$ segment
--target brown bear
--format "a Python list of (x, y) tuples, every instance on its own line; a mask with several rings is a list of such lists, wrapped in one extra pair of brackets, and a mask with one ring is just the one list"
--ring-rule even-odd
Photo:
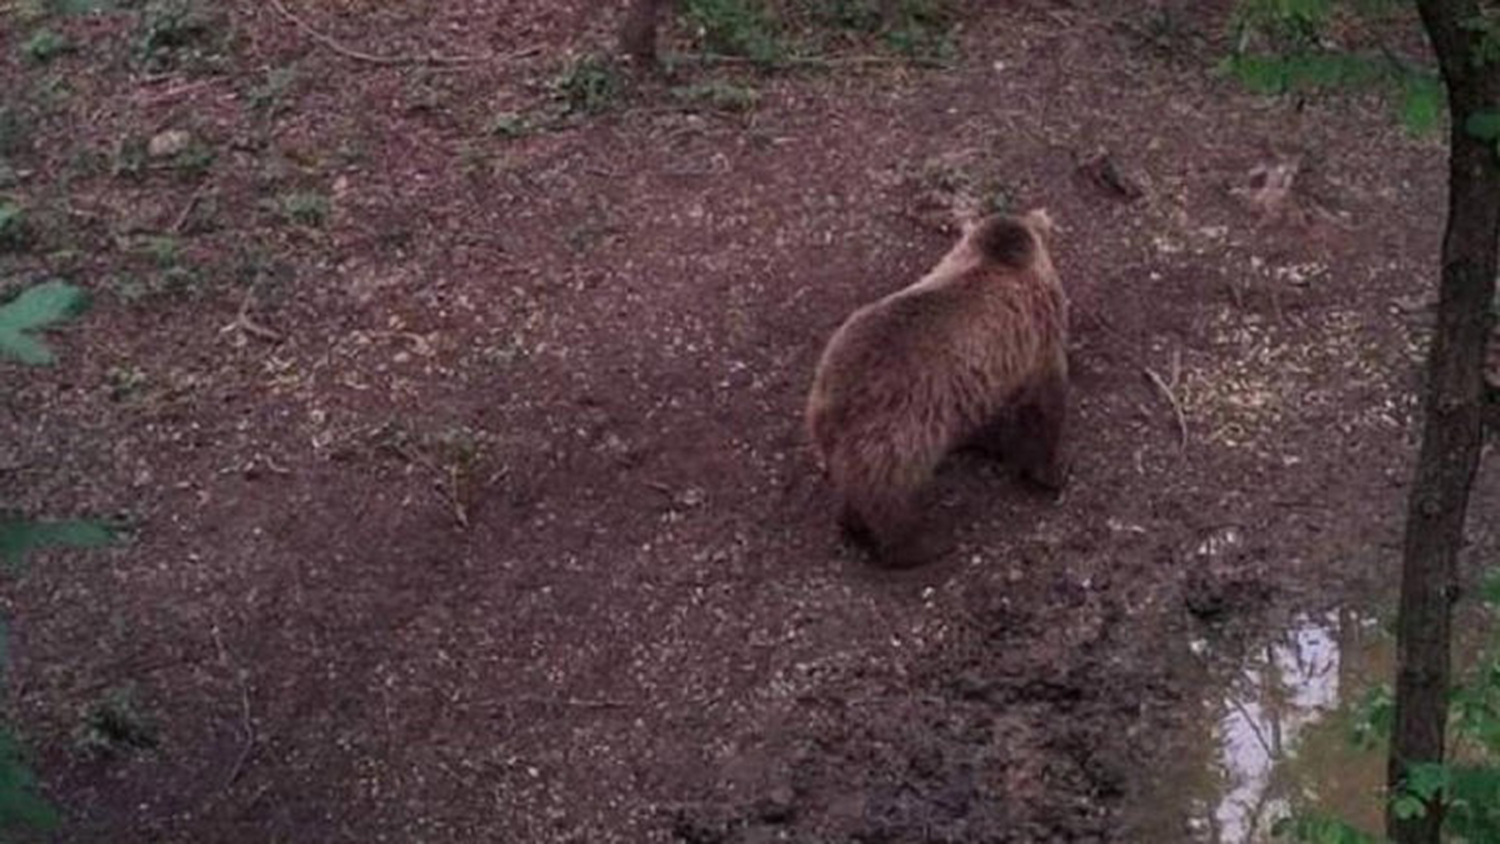
[(960, 240), (925, 278), (854, 312), (833, 335), (817, 366), (806, 410), (806, 423), (822, 467), (842, 501), (839, 522), (850, 538), (870, 547), (879, 562), (896, 567), (918, 564), (932, 553), (919, 540), (920, 497), (943, 457), (957, 448), (970, 447), (1007, 456), (1026, 477), (1056, 492), (1066, 483), (1067, 467), (1062, 444), (1067, 406), (1067, 301), (1048, 249), (1055, 227), (1044, 209), (1021, 216), (994, 215), (966, 223)]

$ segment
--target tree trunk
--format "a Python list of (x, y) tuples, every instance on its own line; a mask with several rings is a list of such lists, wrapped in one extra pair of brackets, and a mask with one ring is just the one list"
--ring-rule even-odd
[(656, 40), (658, 25), (659, 10), (665, 0), (632, 0), (620, 33), (619, 46), (621, 53), (631, 58), (643, 66), (653, 66), (656, 62)]
[[(1476, 48), (1481, 35), (1463, 25), (1478, 16), (1477, 0), (1419, 0), (1419, 10), (1440, 64), (1450, 107), (1449, 199), (1442, 262), (1437, 324), (1429, 354), (1422, 443), (1407, 512), (1397, 637), (1397, 690), (1388, 782), (1393, 795), (1399, 792), (1409, 765), (1442, 762), (1447, 711), (1451, 607), (1457, 592), (1457, 556), (1461, 547), (1468, 498), (1482, 446), (1485, 391), (1483, 369), (1497, 269), (1497, 241), (1500, 237), (1500, 165), (1494, 143), (1471, 136), (1464, 126), (1472, 113), (1500, 108), (1500, 67), (1476, 63)], [(1424, 817), (1403, 820), (1387, 814), (1387, 831), (1396, 844), (1437, 844), (1442, 823), (1441, 796), (1431, 802)]]

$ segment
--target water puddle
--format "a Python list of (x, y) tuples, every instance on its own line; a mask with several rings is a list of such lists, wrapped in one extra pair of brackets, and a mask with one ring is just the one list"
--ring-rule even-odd
[[(1204, 776), (1211, 786), (1212, 797), (1195, 799), (1187, 824), (1193, 840), (1207, 844), (1261, 844), (1272, 840), (1272, 825), (1298, 805), (1316, 805), (1367, 829), (1380, 829), (1379, 795), (1384, 776), (1384, 758), (1378, 751), (1359, 752), (1348, 739), (1351, 721), (1346, 708), (1389, 674), (1392, 647), (1375, 620), (1344, 611), (1296, 616), (1287, 630), (1248, 655), (1223, 692), (1207, 706), (1215, 715), (1207, 730), (1214, 752)], [(1211, 658), (1207, 642), (1195, 642), (1194, 650)]]
[[(1182, 658), (1203, 669), (1207, 692), (1165, 767), (1145, 774), (1140, 798), (1126, 824), (1130, 841), (1189, 841), (1198, 844), (1264, 844), (1288, 840), (1271, 834), (1278, 821), (1296, 811), (1335, 817), (1368, 833), (1382, 832), (1386, 746), (1361, 746), (1354, 741), (1355, 730), (1367, 717), (1364, 704), (1373, 690), (1389, 686), (1394, 674), (1395, 642), (1378, 617), (1346, 609), (1294, 614), (1279, 631), (1250, 645), (1208, 638), (1186, 642)], [(1493, 644), (1495, 619), (1477, 603), (1456, 608), (1454, 650), (1457, 666), (1475, 666)], [(1192, 551), (1201, 565), (1231, 564), (1245, 541), (1238, 528), (1224, 528), (1202, 539)]]
[[(1385, 768), (1384, 750), (1361, 750), (1350, 740), (1358, 702), (1391, 676), (1395, 643), (1374, 618), (1344, 609), (1291, 616), (1284, 629), (1246, 649), (1204, 638), (1187, 643), (1195, 662), (1206, 669), (1210, 692), (1199, 701), (1198, 716), (1168, 769), (1157, 773), (1133, 822), (1131, 840), (1193, 841), (1197, 844), (1262, 844), (1273, 841), (1272, 827), (1294, 809), (1312, 808), (1335, 815), (1360, 828), (1373, 831), (1382, 829), (1381, 793)], [(1205, 538), (1193, 551), (1204, 565), (1237, 551), (1244, 538), (1237, 529), (1227, 528)]]

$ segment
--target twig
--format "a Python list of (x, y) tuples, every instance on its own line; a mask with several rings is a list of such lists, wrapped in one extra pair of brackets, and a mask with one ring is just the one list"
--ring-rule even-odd
[(457, 463), (449, 465), (450, 488), (449, 497), (454, 510), (455, 519), (461, 527), (467, 529), (470, 525), (461, 485), (462, 483), (461, 470)]
[(282, 0), (269, 0), (270, 5), (284, 18), (321, 45), (344, 57), (368, 63), (390, 66), (418, 64), (435, 65), (466, 65), (501, 60), (512, 60), (526, 57), (542, 51), (538, 44), (506, 54), (462, 55), (446, 55), (435, 53), (423, 55), (378, 55), (348, 47), (313, 27), (302, 18), (285, 6)]
[(227, 789), (237, 781), (243, 772), (245, 765), (253, 751), (256, 739), (251, 713), (251, 709), (248, 688), (242, 673), (237, 672), (241, 693), (241, 717), (244, 740), (243, 746), (221, 788)]
[(443, 482), (445, 474), (438, 465), (419, 452), (411, 450), (398, 443), (391, 443), (386, 446), (399, 457), (414, 465), (424, 468), (438, 476), (433, 486), (440, 498), (444, 499), (452, 507), (456, 522), (466, 530), (470, 524), (460, 485), (463, 471), (457, 464), (450, 465), (446, 477), (450, 480), (446, 486)]
[(234, 671), (241, 693), (241, 721), (244, 743), (234, 763), (220, 788), (221, 791), (227, 789), (237, 781), (254, 748), (255, 738), (248, 687), (243, 670), (234, 668), (228, 651), (224, 644), (217, 622), (209, 629), (217, 650), (220, 663), (224, 668)]
[(235, 319), (219, 329), (221, 334), (237, 331), (253, 335), (272, 342), (279, 342), (284, 339), (282, 334), (251, 319), (248, 315), (254, 292), (253, 286), (245, 294)]
[(186, 204), (175, 220), (170, 230), (174, 234), (180, 234), (188, 221), (190, 215), (209, 186), (209, 182), (204, 182), (197, 187), (190, 196)]
[(632, 703), (625, 701), (610, 699), (593, 699), (572, 697), (560, 698), (535, 695), (522, 695), (504, 699), (494, 699), (477, 702), (479, 706), (490, 705), (523, 704), (565, 706), (578, 708), (599, 709), (620, 709), (632, 707)]
[(940, 62), (904, 56), (862, 55), (828, 57), (824, 56), (786, 56), (768, 61), (751, 57), (712, 53), (678, 53), (671, 56), (670, 60), (688, 61), (703, 64), (752, 65), (770, 69), (796, 67), (826, 68), (895, 65), (911, 65), (923, 67), (944, 67)]
[(1251, 715), (1244, 703), (1235, 695), (1231, 693), (1227, 697), (1229, 701), (1249, 728), (1257, 742), (1265, 753), (1268, 760), (1275, 761), (1280, 759), (1282, 755), (1278, 752), (1279, 742), (1275, 743), (1268, 739), (1260, 726), (1260, 722)]
[(1184, 413), (1178, 400), (1173, 391), (1157, 372), (1149, 368), (1143, 368), (1143, 373), (1167, 400), (1174, 414), (1179, 434), (1180, 448), (1185, 450), (1188, 436), (1187, 426)]

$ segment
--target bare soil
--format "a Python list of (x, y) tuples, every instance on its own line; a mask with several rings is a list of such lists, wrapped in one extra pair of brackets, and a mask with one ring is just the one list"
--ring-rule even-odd
[[(344, 56), (260, 2), (223, 11), (221, 57), (143, 68), (135, 11), (49, 23), (81, 47), (42, 66), (23, 60), (20, 7), (0, 5), (0, 73), (32, 123), (4, 192), (32, 211), (33, 243), (0, 257), (8, 285), (62, 273), (97, 292), (88, 318), (53, 336), (63, 364), (40, 371), (0, 363), (0, 506), (48, 516), (118, 514), (134, 525), (131, 542), (105, 551), (46, 553), (0, 588), (11, 634), (7, 712), (20, 726), (46, 790), (68, 816), (57, 841), (988, 842), (1165, 840), (1136, 826), (1210, 673), (1187, 648), (1193, 637), (1248, 638), (1294, 610), (1376, 593), (1393, 578), (1442, 222), (1442, 139), (1408, 135), (1375, 94), (1266, 101), (1212, 74), (1228, 2), (1177, 4), (1170, 29), (1104, 3), (1031, 1), (961, 9), (953, 67), (870, 61), (769, 73), (731, 65), (638, 76), (601, 111), (527, 126), (495, 118), (551, 113), (568, 58), (608, 44), (615, 17), (578, 2), (286, 2), (296, 15), (349, 50), (382, 57), (497, 56), (439, 66)], [(962, 455), (942, 474), (938, 506), (960, 545), (950, 558), (911, 573), (880, 573), (840, 543), (799, 423), (811, 367), (830, 332), (852, 308), (914, 279), (948, 248), (943, 202), (965, 188), (1047, 207), (1063, 227), (1056, 256), (1074, 302), (1075, 462), (1072, 486), (1056, 503), (1017, 486), (1000, 465)], [(684, 104), (672, 88), (712, 80), (758, 92), (745, 113)], [(212, 160), (131, 159), (130, 149), (171, 128), (188, 132)], [(134, 742), (90, 741), (89, 713), (117, 700), (143, 732)], [(1494, 473), (1476, 491), (1473, 557), (1494, 556)], [(1291, 195), (1267, 198), (1252, 170), (1295, 162)], [(1230, 525), (1248, 538), (1234, 556), (1199, 554), (1203, 539)], [(174, 235), (180, 255), (151, 254), (151, 236)], [(291, 220), (297, 194), (328, 203)]]

